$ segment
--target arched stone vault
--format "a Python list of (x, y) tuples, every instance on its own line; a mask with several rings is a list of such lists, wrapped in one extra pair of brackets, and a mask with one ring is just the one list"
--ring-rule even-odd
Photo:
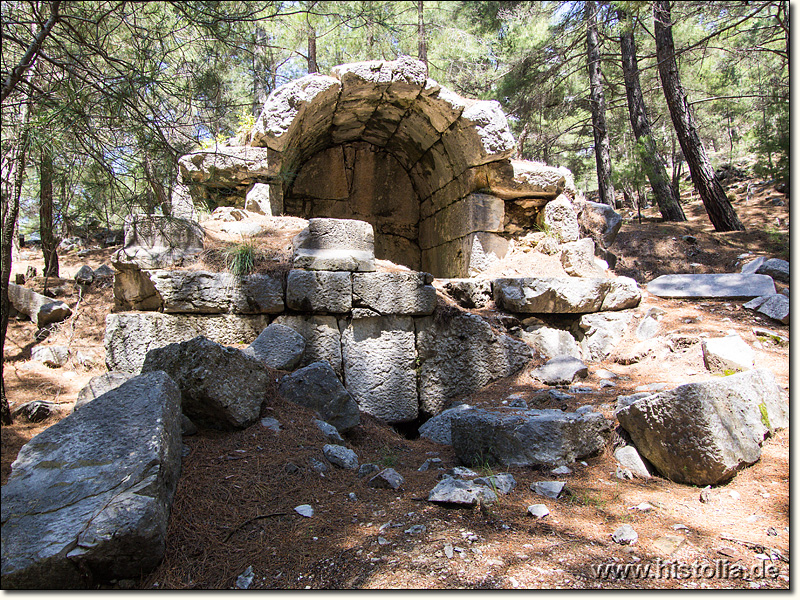
[(280, 87), (269, 96), (246, 144), (222, 148), (213, 153), (194, 153), (180, 159), (182, 176), (194, 200), (237, 194), (246, 185), (251, 194), (257, 183), (268, 185), (268, 206), (260, 205), (267, 212), (305, 217), (353, 218), (370, 222), (375, 230), (376, 256), (444, 277), (464, 276), (478, 268), (482, 256), (505, 254), (508, 242), (502, 235), (507, 225), (505, 202), (524, 198), (517, 208), (539, 208), (562, 192), (566, 184), (564, 171), (541, 165), (533, 178), (521, 161), (509, 161), (515, 143), (499, 102), (465, 99), (428, 78), (424, 63), (402, 56), (397, 61), (373, 61), (341, 65), (333, 69), (331, 75), (311, 74)]

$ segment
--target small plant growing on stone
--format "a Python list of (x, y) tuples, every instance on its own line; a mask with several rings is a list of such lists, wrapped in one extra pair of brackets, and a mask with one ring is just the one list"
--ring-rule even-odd
[(758, 405), (761, 415), (761, 420), (764, 425), (767, 429), (771, 429), (770, 422), (768, 414), (766, 404), (762, 403)]
[(226, 249), (225, 253), (226, 257), (226, 270), (232, 274), (238, 276), (242, 276), (252, 273), (254, 269), (257, 255), (257, 250), (252, 243), (244, 242)]

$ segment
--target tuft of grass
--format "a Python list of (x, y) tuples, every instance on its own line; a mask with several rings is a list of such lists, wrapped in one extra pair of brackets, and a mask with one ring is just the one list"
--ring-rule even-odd
[(254, 271), (258, 251), (252, 243), (248, 242), (242, 242), (225, 249), (225, 256), (226, 270), (232, 274), (238, 276), (248, 275)]

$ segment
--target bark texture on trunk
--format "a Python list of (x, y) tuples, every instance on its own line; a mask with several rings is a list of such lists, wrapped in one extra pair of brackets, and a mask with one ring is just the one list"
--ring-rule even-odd
[(597, 3), (593, 1), (587, 1), (585, 5), (587, 28), (587, 46), (588, 68), (590, 84), (590, 106), (592, 118), (595, 147), (595, 151), (600, 202), (615, 207), (614, 189), (610, 156), (610, 144), (605, 117), (606, 107), (602, 83), (602, 75), (600, 63), (599, 38), (597, 27)]
[[(623, 73), (630, 120), (635, 137), (640, 144), (643, 152), (642, 159), (661, 214), (665, 221), (687, 221), (686, 217), (680, 205), (678, 193), (671, 184), (666, 171), (665, 162), (659, 152), (652, 134), (641, 89), (634, 36), (632, 28), (621, 33), (620, 40)], [(627, 15), (620, 10), (618, 16), (621, 23), (627, 22)]]
[(59, 277), (59, 271), (57, 250), (58, 240), (54, 232), (53, 211), (53, 179), (54, 175), (52, 155), (48, 147), (41, 150), (40, 173), (40, 232), (44, 262), (44, 269), (43, 276), (48, 277)]
[(704, 204), (707, 213), (716, 231), (741, 231), (745, 230), (714, 172), (700, 137), (685, 93), (681, 85), (675, 53), (671, 24), (671, 9), (669, 0), (657, 0), (654, 4), (654, 30), (659, 74), (673, 124), (685, 159), (689, 166), (693, 183)]
[(424, 63), (427, 67), (428, 62), (427, 55), (427, 42), (425, 33), (423, 0), (418, 0), (417, 4), (418, 16), (418, 59)]

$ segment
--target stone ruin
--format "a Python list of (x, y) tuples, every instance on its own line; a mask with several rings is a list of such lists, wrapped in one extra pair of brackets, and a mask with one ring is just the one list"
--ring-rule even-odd
[[(133, 577), (156, 566), (164, 552), (168, 514), (180, 470), (180, 438), (200, 426), (237, 430), (258, 421), (272, 368), (290, 372), (280, 382), (280, 396), (315, 410), (330, 442), (323, 453), (331, 464), (370, 475), (368, 486), (398, 489), (404, 479), (396, 471), (358, 462), (339, 435), (358, 424), (361, 411), (395, 424), (425, 422), (419, 434), (452, 445), (459, 463), (558, 468), (596, 453), (606, 446), (613, 423), (587, 405), (570, 414), (559, 410), (529, 410), (524, 402), (489, 411), (451, 403), (525, 367), (537, 352), (551, 360), (530, 373), (547, 385), (567, 385), (588, 368), (580, 361), (603, 361), (626, 335), (647, 341), (657, 327), (658, 314), (633, 315), (642, 293), (633, 279), (608, 276), (596, 254), (606, 259), (622, 220), (611, 208), (583, 201), (566, 169), (511, 159), (515, 143), (498, 103), (464, 99), (427, 78), (423, 63), (404, 58), (338, 66), (330, 76), (310, 74), (272, 92), (251, 134), (213, 151), (197, 151), (183, 157), (171, 216), (133, 215), (126, 222), (125, 246), (115, 254), (115, 311), (107, 317), (105, 345), (108, 371), (83, 390), (75, 412), (24, 446), (3, 491), (2, 584), (6, 588), (84, 587), (88, 582)], [(788, 423), (788, 408), (771, 372), (751, 369), (735, 377), (618, 399), (617, 417), (636, 443), (614, 453), (624, 473), (651, 476), (636, 448), (665, 476), (690, 485), (719, 484), (759, 458), (762, 440)], [(291, 271), (238, 276), (190, 268), (204, 246), (195, 205), (308, 218), (306, 230), (294, 238)], [(483, 478), (459, 466), (432, 489), (427, 501), (462, 504), (490, 503), (517, 485), (509, 473)], [(473, 277), (492, 267), (520, 237), (536, 240), (547, 254), (559, 254), (566, 277)], [(442, 290), (467, 309), (495, 305), (516, 328), (471, 312), (441, 309)], [(563, 482), (537, 482), (530, 489), (556, 499)], [(28, 315), (41, 315), (41, 300), (28, 300)], [(379, 269), (380, 258), (411, 269)], [(528, 508), (538, 518), (548, 513), (544, 504)], [(548, 326), (547, 315), (570, 326)], [(687, 452), (685, 439), (701, 440)], [(33, 483), (40, 496), (29, 498)]]
[[(555, 213), (580, 201), (569, 170), (510, 158), (515, 150), (514, 138), (498, 102), (465, 99), (428, 78), (424, 64), (404, 56), (395, 61), (376, 61), (335, 66), (330, 76), (313, 73), (280, 87), (270, 95), (250, 135), (214, 150), (193, 152), (179, 160), (183, 186), (173, 208), (173, 216), (195, 219), (194, 205), (213, 210), (220, 206), (232, 206), (272, 215), (284, 214), (305, 218), (323, 217), (366, 221), (375, 229), (375, 256), (441, 277), (469, 277), (483, 270), (491, 260), (506, 256), (510, 235), (545, 226), (545, 207), (554, 200)], [(564, 242), (578, 240), (578, 225), (564, 229)]]

